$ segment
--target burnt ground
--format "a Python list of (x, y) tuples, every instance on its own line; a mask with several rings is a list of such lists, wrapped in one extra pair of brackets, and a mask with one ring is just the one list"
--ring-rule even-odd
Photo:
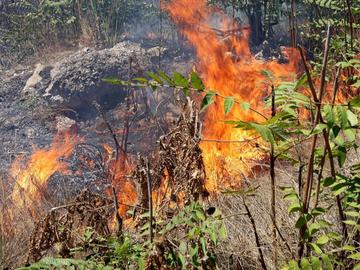
[[(127, 89), (123, 87), (110, 85), (101, 80), (107, 77), (116, 77), (126, 79), (145, 75), (145, 71), (156, 70), (159, 64), (159, 47), (143, 48), (139, 44), (130, 42), (123, 42), (110, 49), (96, 50), (85, 48), (54, 62), (38, 63), (34, 66), (20, 66), (7, 70), (0, 70), (0, 174), (3, 178), (15, 157), (20, 154), (29, 155), (33, 148), (43, 147), (50, 144), (55, 134), (69, 128), (77, 131), (80, 135), (85, 137), (87, 143), (98, 145), (105, 143), (113, 144), (111, 137), (103, 119), (95, 108), (94, 101), (100, 105), (108, 120), (120, 137), (123, 133), (127, 117), (130, 126), (128, 138), (128, 152), (133, 153), (141, 151), (150, 151), (155, 145), (156, 140), (167, 128), (167, 124), (176, 112), (176, 108), (173, 104), (172, 94), (162, 92), (156, 93), (148, 89)], [(191, 57), (182, 55), (176, 55), (169, 49), (162, 49), (162, 70), (171, 72), (176, 69), (183, 73), (191, 68)]]
[[(98, 51), (86, 48), (49, 62), (30, 66), (19, 67), (0, 71), (0, 177), (2, 186), (9, 186), (8, 170), (11, 164), (19, 154), (30, 155), (34, 147), (44, 147), (49, 145), (57, 132), (70, 128), (83, 137), (85, 143), (99, 149), (106, 143), (113, 145), (111, 135), (104, 121), (93, 105), (94, 100), (100, 105), (108, 121), (121, 141), (127, 122), (131, 123), (127, 143), (127, 153), (134, 155), (139, 152), (147, 154), (153, 150), (160, 135), (166, 133), (171, 123), (178, 114), (179, 110), (172, 92), (154, 92), (149, 89), (126, 89), (119, 86), (110, 86), (103, 83), (102, 77), (117, 77), (124, 78), (144, 76), (146, 71), (158, 69), (158, 47), (143, 48), (137, 43), (125, 42), (117, 45), (113, 48)], [(259, 269), (257, 258), (258, 253), (249, 219), (246, 215), (241, 196), (230, 196), (220, 194), (208, 203), (222, 209), (230, 238), (218, 249), (219, 258), (226, 269)], [(248, 199), (248, 204), (259, 230), (263, 243), (265, 254), (271, 254), (271, 222), (268, 209), (270, 184), (267, 174), (263, 177), (253, 176), (250, 182), (253, 187), (259, 186), (259, 195)], [(190, 56), (168, 48), (162, 55), (162, 69), (169, 72), (176, 70), (185, 74), (191, 69), (193, 62)], [(74, 193), (66, 196), (70, 198), (93, 180), (91, 173), (80, 177), (62, 177), (56, 174), (51, 178), (49, 190), (59, 182), (70, 181), (62, 184), (61, 188), (65, 186)], [(289, 245), (291, 249), (295, 249), (296, 241), (291, 229), (294, 221), (286, 216), (279, 216), (279, 227), (287, 242), (279, 241), (279, 246), (284, 251), (279, 257), (288, 258), (292, 253), (284, 246)], [(29, 237), (24, 231), (22, 236), (18, 236), (17, 240), (10, 243), (15, 246), (8, 248), (17, 252), (13, 254), (18, 264), (24, 256), (24, 247), (18, 248), (21, 241)], [(279, 171), (279, 185), (286, 185), (295, 181), (295, 173), (286, 166)], [(33, 221), (25, 220), (23, 226), (29, 230), (33, 225)], [(285, 209), (287, 205), (279, 202), (277, 209)], [(76, 158), (68, 160), (76, 167)], [(60, 197), (64, 193), (51, 192)], [(65, 199), (58, 197), (58, 202)], [(278, 210), (283, 214), (287, 211)], [(266, 262), (272, 264), (270, 260)]]

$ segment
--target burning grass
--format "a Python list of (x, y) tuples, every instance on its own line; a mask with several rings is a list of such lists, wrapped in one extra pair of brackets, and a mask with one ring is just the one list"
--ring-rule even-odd
[[(236, 254), (225, 247), (219, 251), (230, 264), (238, 267), (259, 269), (253, 257), (265, 255), (267, 259), (261, 266), (276, 264), (276, 259), (270, 259), (271, 249), (281, 247), (280, 260), (285, 261), (290, 257), (297, 257), (293, 253), (297, 238), (290, 230), (295, 221), (285, 216), (277, 216), (278, 226), (275, 221), (276, 212), (285, 213), (286, 204), (272, 204), (274, 212), (269, 214), (266, 205), (272, 187), (272, 200), (280, 196), (278, 185), (269, 186), (269, 181), (264, 179), (259, 200), (242, 195), (227, 199), (217, 193), (223, 189), (248, 186), (248, 175), (254, 172), (250, 162), (257, 161), (267, 162), (264, 152), (265, 143), (253, 134), (225, 124), (225, 120), (251, 121), (262, 124), (271, 112), (264, 105), (264, 100), (281, 80), (294, 80), (297, 76), (299, 56), (293, 49), (282, 49), (282, 55), (285, 63), (258, 60), (252, 55), (248, 44), (249, 28), (238, 25), (230, 20), (224, 13), (207, 8), (206, 1), (174, 0), (165, 6), (181, 31), (195, 48), (198, 58), (196, 69), (201, 75), (206, 89), (216, 89), (223, 98), (232, 97), (243, 106), (235, 106), (231, 112), (224, 116), (222, 104), (216, 100), (204, 117), (204, 131), (201, 126), (198, 112), (189, 98), (176, 127), (158, 140), (158, 151), (151, 157), (139, 157), (137, 165), (115, 138), (118, 132), (114, 132), (105, 118), (104, 122), (114, 139), (115, 149), (106, 143), (99, 148), (85, 144), (68, 133), (56, 138), (50, 147), (34, 151), (26, 163), (21, 156), (14, 162), (10, 174), (15, 180), (11, 195), (2, 201), (3, 215), (1, 229), (8, 239), (2, 238), (1, 246), (12, 237), (16, 237), (16, 244), (20, 242), (17, 236), (28, 237), (31, 228), (33, 232), (30, 240), (29, 261), (36, 261), (48, 254), (60, 254), (63, 258), (72, 256), (70, 250), (78, 245), (77, 236), (90, 226), (101, 238), (110, 237), (113, 226), (115, 234), (123, 233), (132, 220), (135, 230), (145, 226), (142, 215), (148, 213), (149, 239), (153, 242), (154, 210), (159, 219), (166, 223), (193, 201), (207, 201), (215, 202), (230, 216), (241, 216), (235, 221), (226, 221), (232, 233), (230, 241), (242, 251)], [(89, 189), (64, 205), (53, 208), (51, 197), (47, 190), (51, 177), (56, 173), (68, 174), (69, 165), (66, 161), (79, 149), (79, 144), (84, 152), (77, 157), (78, 174), (91, 170), (106, 199)], [(171, 250), (171, 239), (160, 239), (155, 245), (157, 253), (149, 255), (149, 269), (167, 264), (163, 253)], [(334, 101), (344, 98), (334, 92)], [(269, 230), (271, 226), (276, 230), (274, 239), (270, 236), (274, 231)], [(10, 257), (6, 263), (14, 264), (14, 258)], [(274, 117), (276, 113), (275, 100), (272, 107)], [(277, 233), (281, 243), (274, 243)], [(186, 235), (183, 230), (172, 234)], [(200, 212), (198, 219), (202, 221), (204, 213)], [(19, 216), (25, 221), (19, 226)], [(274, 161), (272, 147), (270, 161)], [(241, 208), (244, 212), (232, 214)], [(4, 223), (5, 218), (9, 219), (9, 224)], [(299, 180), (299, 195), (302, 187)], [(201, 142), (202, 134), (207, 138)], [(275, 163), (269, 166), (275, 170)], [(133, 210), (132, 215), (128, 213), (129, 209)], [(344, 122), (348, 125), (347, 117)], [(126, 128), (119, 133), (126, 132)]]
[[(101, 152), (96, 146), (84, 144), (81, 140), (67, 132), (62, 138), (59, 134), (48, 148), (35, 150), (25, 165), (20, 165), (20, 158), (15, 161), (11, 171), (14, 181), (13, 193), (6, 199), (8, 203), (2, 203), (2, 234), (5, 244), (6, 252), (3, 256), (4, 264), (12, 267), (22, 264), (26, 261), (31, 262), (37, 261), (47, 254), (58, 254), (64, 257), (70, 257), (71, 249), (82, 243), (79, 238), (86, 228), (92, 228), (98, 236), (105, 238), (117, 232), (126, 229), (128, 223), (138, 215), (149, 210), (149, 200), (148, 185), (151, 180), (151, 195), (156, 213), (162, 213), (165, 219), (170, 218), (191, 201), (197, 200), (201, 197), (206, 198), (208, 194), (204, 186), (205, 178), (205, 170), (202, 158), (202, 153), (199, 147), (201, 128), (198, 112), (190, 98), (184, 107), (184, 112), (175, 126), (170, 132), (159, 139), (159, 147), (152, 160), (151, 165), (147, 169), (141, 157), (138, 166), (133, 169), (131, 156), (119, 155), (114, 155), (114, 151), (110, 145), (104, 145)], [(85, 174), (92, 171), (98, 190), (102, 190), (104, 198), (93, 192), (91, 186), (73, 199), (67, 200), (62, 199), (61, 205), (54, 200), (54, 195), (49, 193), (49, 182), (55, 173), (60, 174), (65, 173), (64, 177), (70, 177), (70, 159), (74, 154), (77, 171), (71, 174)], [(16, 244), (30, 237), (29, 246), (24, 245), (11, 255)], [(131, 209), (137, 214), (130, 217), (126, 211)], [(114, 219), (114, 212), (121, 215)], [(112, 189), (117, 196), (113, 196)], [(62, 197), (57, 193), (55, 197)], [(65, 190), (56, 190), (60, 193)], [(18, 262), (13, 262), (16, 257)]]
[[(250, 104), (256, 110), (265, 115), (270, 113), (264, 108), (263, 99), (270, 94), (271, 84), (275, 85), (282, 79), (296, 79), (297, 67), (300, 58), (297, 51), (291, 48), (283, 49), (283, 55), (287, 62), (286, 64), (281, 64), (276, 61), (265, 61), (256, 59), (251, 53), (249, 45), (249, 27), (245, 27), (234, 22), (222, 12), (212, 10), (204, 0), (197, 1), (187, 0), (181, 1), (173, 0), (165, 7), (181, 31), (187, 38), (196, 51), (197, 57), (196, 69), (201, 76), (207, 89), (214, 89), (225, 97), (230, 96), (239, 101)], [(249, 139), (249, 143), (234, 144), (224, 143), (202, 142), (201, 147), (204, 154), (204, 159), (207, 175), (207, 186), (210, 191), (217, 191), (219, 187), (239, 187), (242, 181), (234, 182), (234, 178), (241, 179), (241, 173), (249, 173), (249, 168), (246, 164), (251, 161), (260, 159), (264, 156), (263, 152), (254, 146), (256, 140), (249, 133), (225, 124), (223, 120), (264, 121), (264, 117), (240, 106), (235, 106), (231, 113), (224, 117), (224, 110), (221, 102), (216, 102), (207, 111), (204, 121), (204, 137), (212, 140), (225, 141), (245, 141)], [(273, 75), (274, 79), (270, 84), (262, 71), (266, 70)]]

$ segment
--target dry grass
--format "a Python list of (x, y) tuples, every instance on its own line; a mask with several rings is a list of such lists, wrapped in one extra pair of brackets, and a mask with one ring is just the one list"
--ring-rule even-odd
[[(223, 214), (228, 233), (228, 239), (219, 247), (219, 251), (221, 264), (221, 269), (262, 269), (259, 258), (259, 254), (255, 239), (253, 228), (243, 203), (242, 195), (226, 194), (220, 194), (215, 202), (221, 210)], [(270, 199), (271, 193), (270, 178), (266, 171), (257, 176), (253, 175), (253, 179), (248, 179), (249, 185), (243, 189), (257, 188), (254, 196), (247, 196), (245, 200), (248, 207), (254, 220), (261, 244), (261, 248), (263, 252), (268, 269), (273, 269), (274, 262), (272, 256), (272, 224), (270, 212)], [(280, 232), (286, 243), (278, 236), (277, 249), (278, 247), (278, 258), (279, 262), (283, 262), (291, 258), (296, 251), (297, 240), (297, 235), (294, 230), (295, 218), (288, 215), (287, 210), (288, 205), (281, 199), (283, 195), (279, 187), (294, 185), (296, 179), (296, 175), (293, 168), (285, 165), (282, 170), (276, 169), (277, 177), (277, 197), (276, 210), (278, 231)]]

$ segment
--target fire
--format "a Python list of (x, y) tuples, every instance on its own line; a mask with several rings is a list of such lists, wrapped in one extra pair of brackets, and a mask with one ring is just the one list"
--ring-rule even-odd
[[(250, 32), (248, 27), (243, 27), (234, 22), (223, 13), (215, 12), (208, 7), (205, 0), (172, 0), (166, 7), (172, 18), (179, 27), (182, 33), (196, 49), (197, 57), (197, 68), (207, 88), (214, 89), (224, 97), (231, 96), (240, 101), (250, 103), (252, 108), (266, 115), (270, 115), (263, 107), (263, 98), (267, 96), (270, 88), (261, 70), (268, 70), (275, 78), (285, 78), (290, 79), (295, 78), (299, 58), (294, 49), (284, 49), (284, 57), (289, 59), (288, 64), (280, 64), (276, 61), (267, 61), (257, 60), (251, 53), (248, 41)], [(224, 188), (239, 185), (239, 181), (234, 180), (250, 170), (244, 165), (253, 159), (258, 160), (263, 156), (263, 152), (248, 143), (226, 143), (202, 142), (202, 147), (207, 174), (207, 190), (216, 191), (220, 185)], [(236, 129), (223, 123), (224, 120), (241, 120), (261, 122), (265, 119), (257, 114), (246, 111), (239, 106), (235, 106), (232, 112), (225, 118), (222, 100), (218, 99), (208, 110), (205, 117), (204, 137), (222, 141), (242, 141), (252, 139), (251, 134)], [(276, 80), (271, 83), (276, 84)]]
[(60, 159), (70, 157), (79, 139), (77, 138), (69, 132), (62, 134), (58, 134), (54, 139), (51, 145), (47, 148), (35, 149), (28, 161), (25, 161), (23, 156), (19, 156), (14, 162), (11, 167), (10, 174), (16, 181), (11, 197), (15, 204), (21, 207), (30, 207), (35, 202), (40, 201), (49, 179), (55, 172), (66, 173), (68, 170), (68, 164)]
[[(127, 179), (127, 175), (131, 172), (133, 168), (132, 163), (129, 156), (124, 153), (120, 152), (117, 160), (113, 155), (115, 151), (109, 144), (104, 144), (103, 147), (106, 153), (105, 160), (107, 162), (109, 170), (109, 177), (112, 185), (115, 189), (118, 202), (119, 214), (123, 217), (125, 217), (128, 206), (136, 205), (137, 201), (137, 194), (135, 184)], [(111, 193), (112, 191), (108, 192)]]

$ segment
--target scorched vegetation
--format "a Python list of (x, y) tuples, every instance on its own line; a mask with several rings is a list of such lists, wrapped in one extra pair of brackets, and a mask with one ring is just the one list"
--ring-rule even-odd
[[(360, 269), (360, 94), (359, 1), (305, 0), (288, 2), (271, 0), (235, 1), (178, 0), (162, 1), (49, 1), (0, 1), (0, 12), (5, 15), (0, 20), (0, 50), (7, 56), (2, 64), (7, 67), (42, 54), (66, 42), (86, 42), (92, 46), (105, 47), (127, 39), (156, 46), (143, 53), (142, 46), (136, 56), (150, 55), (149, 66), (156, 67), (143, 72), (143, 76), (135, 77), (139, 70), (134, 53), (129, 56), (126, 78), (106, 77), (90, 85), (105, 83), (119, 89), (125, 97), (113, 111), (105, 106), (113, 98), (104, 94), (97, 100), (77, 99), (67, 107), (54, 108), (56, 117), (62, 116), (62, 122), (57, 121), (57, 133), (49, 147), (34, 148), (30, 154), (20, 154), (13, 158), (0, 188), (0, 264), (3, 269), (220, 269), (273, 269), (296, 270)], [(66, 94), (53, 96), (47, 91), (38, 95), (24, 94), (23, 99), (28, 101), (31, 97), (52, 102), (74, 94), (66, 85), (52, 81), (53, 66), (47, 71), (43, 69), (29, 79), (47, 78), (50, 82), (39, 81), (29, 88), (48, 83), (50, 88), (58, 85)], [(168, 56), (186, 61), (185, 73), (169, 69)], [(147, 22), (156, 27), (139, 40), (138, 26)], [(159, 134), (155, 144), (140, 134)], [(82, 111), (88, 107), (97, 112), (96, 120)], [(92, 119), (95, 123), (90, 137), (81, 127), (92, 125)], [(113, 113), (123, 122), (120, 128), (111, 117)], [(100, 143), (100, 136), (111, 138), (105, 143)], [(131, 142), (132, 135), (136, 140), (135, 146)]]

